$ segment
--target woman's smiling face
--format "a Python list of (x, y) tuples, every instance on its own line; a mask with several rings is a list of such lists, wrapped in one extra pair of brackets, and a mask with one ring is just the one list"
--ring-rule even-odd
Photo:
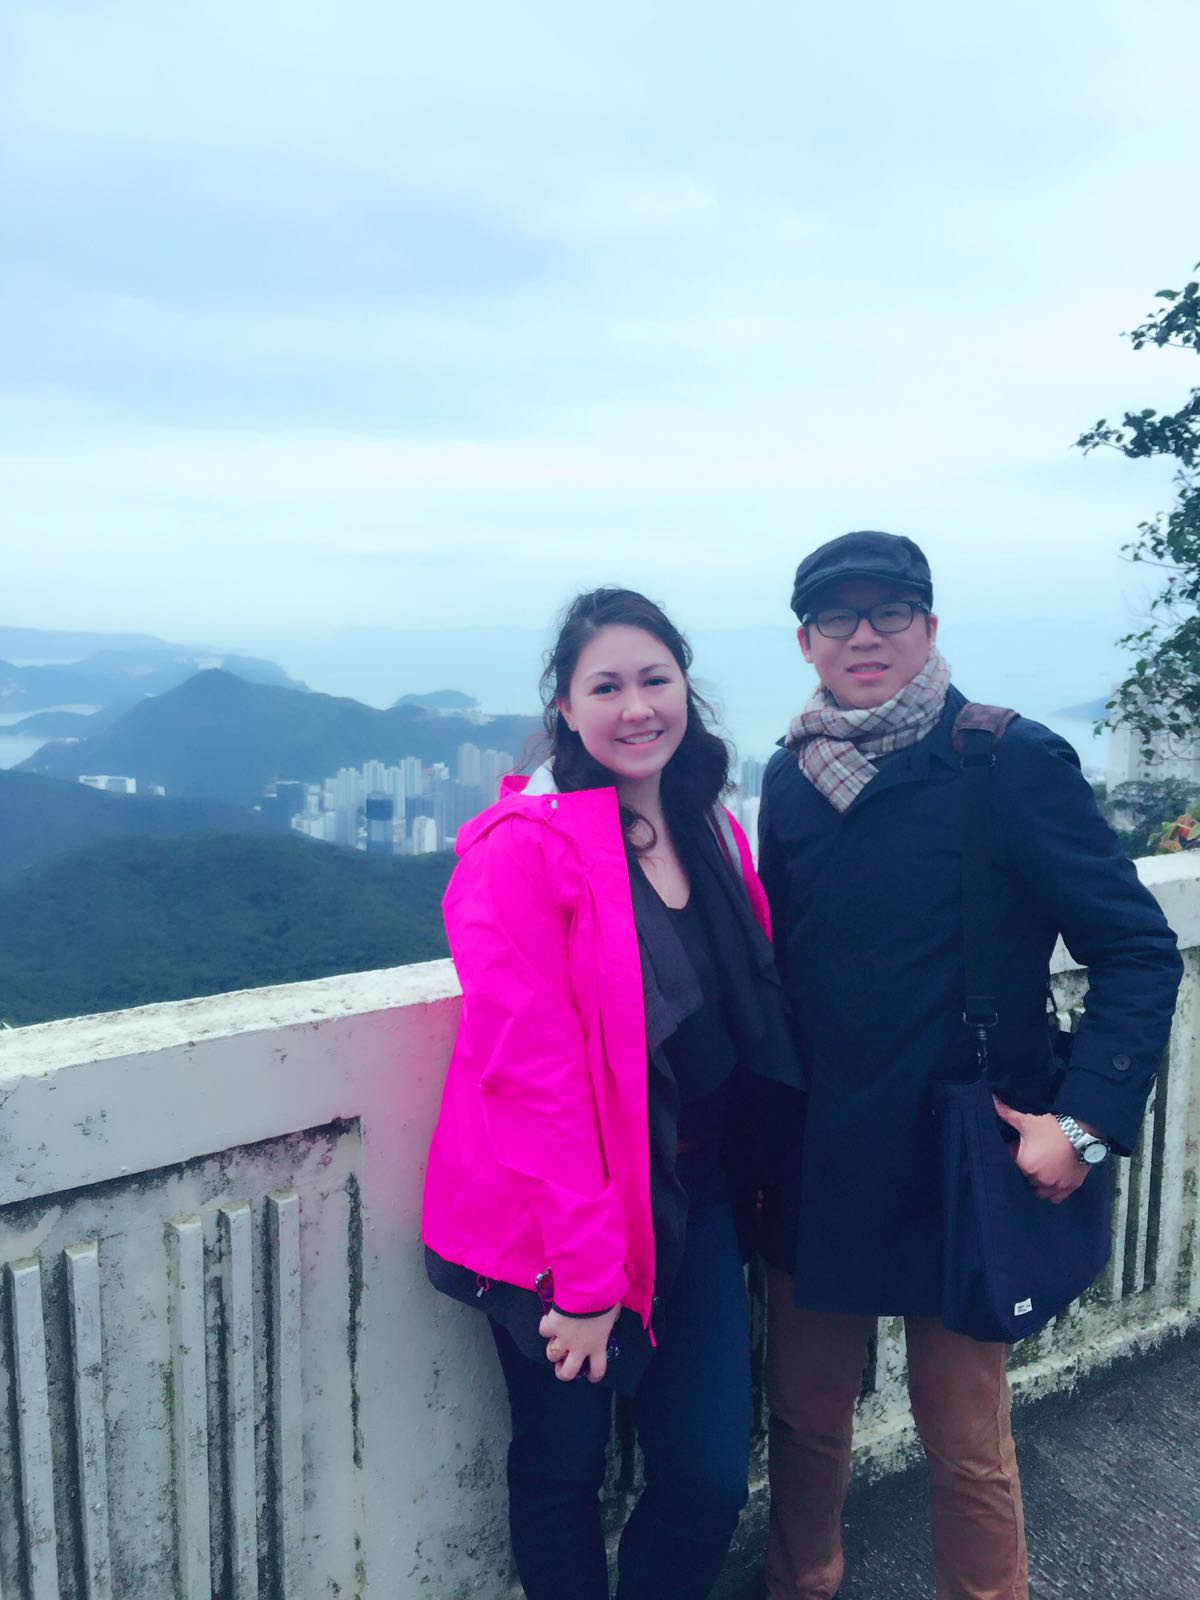
[(680, 745), (687, 726), (687, 680), (668, 648), (652, 634), (638, 627), (612, 624), (601, 628), (580, 651), (567, 698), (558, 705), (570, 728), (578, 733), (589, 754), (613, 774), (619, 785), (657, 779)]

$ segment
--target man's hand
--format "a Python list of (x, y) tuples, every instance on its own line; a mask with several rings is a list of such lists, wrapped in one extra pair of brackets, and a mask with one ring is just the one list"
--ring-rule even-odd
[(543, 1316), (539, 1325), (539, 1334), (548, 1341), (545, 1355), (555, 1366), (557, 1378), (569, 1382), (578, 1376), (585, 1360), (588, 1364), (587, 1378), (595, 1384), (606, 1375), (608, 1339), (621, 1309), (618, 1304), (608, 1311), (592, 1317), (570, 1317), (552, 1309)]
[[(1087, 1175), (1088, 1169), (1052, 1114), (1029, 1114), (1014, 1110), (992, 1095), (997, 1116), (1017, 1132), (1019, 1140), (1013, 1151), (1014, 1160), (1038, 1197), (1060, 1204), (1080, 1187)], [(1095, 1131), (1081, 1123), (1089, 1133)]]

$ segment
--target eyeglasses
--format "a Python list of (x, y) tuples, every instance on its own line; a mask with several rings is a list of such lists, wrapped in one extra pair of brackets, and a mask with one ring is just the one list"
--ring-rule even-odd
[(805, 616), (804, 625), (814, 624), (821, 636), (831, 639), (848, 638), (856, 632), (862, 618), (867, 618), (873, 630), (881, 634), (896, 634), (909, 629), (917, 612), (930, 616), (930, 608), (922, 602), (910, 601), (886, 601), (861, 610), (848, 607), (829, 609)]

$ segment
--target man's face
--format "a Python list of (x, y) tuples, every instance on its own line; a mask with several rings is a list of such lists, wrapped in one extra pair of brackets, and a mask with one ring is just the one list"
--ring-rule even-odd
[[(868, 617), (860, 617), (856, 631), (847, 638), (831, 639), (822, 636), (814, 622), (797, 630), (800, 649), (842, 709), (871, 709), (884, 703), (915, 677), (925, 665), (936, 637), (938, 618), (915, 611), (911, 625), (901, 633), (882, 633), (873, 628)], [(918, 590), (871, 579), (857, 579), (834, 585), (820, 594), (815, 610), (822, 612), (840, 608), (864, 610), (889, 600), (920, 600)]]

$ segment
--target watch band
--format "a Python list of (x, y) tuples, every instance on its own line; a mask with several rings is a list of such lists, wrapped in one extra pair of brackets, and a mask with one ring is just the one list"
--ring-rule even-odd
[(1110, 1147), (1105, 1139), (1090, 1133), (1080, 1125), (1076, 1118), (1064, 1113), (1055, 1115), (1056, 1122), (1075, 1150), (1079, 1159), (1093, 1165), (1096, 1159), (1093, 1155), (1090, 1162), (1088, 1153), (1094, 1146), (1102, 1147), (1105, 1155), (1110, 1154)]

